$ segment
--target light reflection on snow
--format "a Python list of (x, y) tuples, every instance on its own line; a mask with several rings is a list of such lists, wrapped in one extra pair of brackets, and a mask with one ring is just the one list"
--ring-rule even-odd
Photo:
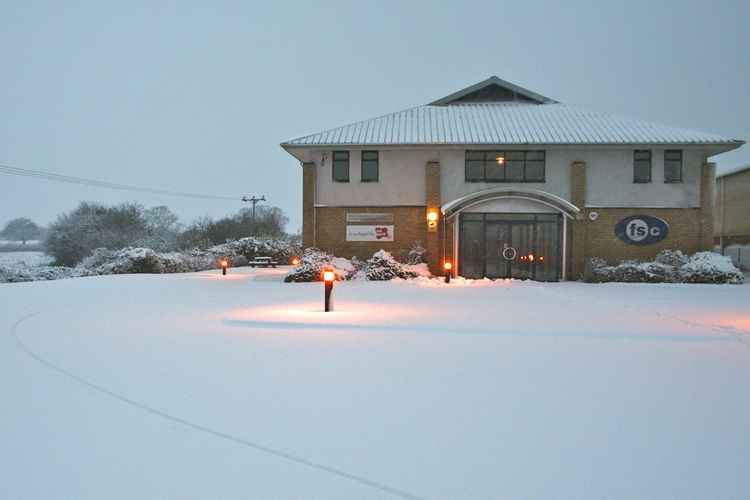
[(435, 313), (426, 307), (403, 306), (394, 304), (343, 301), (339, 303), (334, 301), (334, 310), (326, 314), (323, 310), (323, 305), (322, 301), (233, 309), (222, 315), (222, 319), (241, 322), (245, 321), (249, 322), (258, 321), (268, 322), (291, 323), (304, 327), (306, 323), (357, 324), (379, 324), (395, 322), (407, 323), (411, 320), (417, 321), (427, 315)]

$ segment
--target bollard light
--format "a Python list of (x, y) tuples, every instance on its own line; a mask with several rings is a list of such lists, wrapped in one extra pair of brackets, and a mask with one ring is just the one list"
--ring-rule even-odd
[(220, 261), (220, 265), (222, 270), (222, 275), (226, 275), (227, 273), (227, 269), (229, 265), (229, 263), (228, 259), (225, 258)]
[(445, 276), (445, 283), (450, 283), (451, 276), (452, 272), (452, 262), (448, 261), (445, 261), (443, 265), (444, 272)]
[(333, 309), (331, 297), (332, 293), (333, 285), (336, 278), (335, 272), (331, 268), (323, 269), (322, 276), (324, 283), (324, 308), (325, 312), (329, 312)]
[(294, 257), (291, 262), (293, 264), (291, 265), (298, 266), (300, 263), (300, 259), (296, 257)]

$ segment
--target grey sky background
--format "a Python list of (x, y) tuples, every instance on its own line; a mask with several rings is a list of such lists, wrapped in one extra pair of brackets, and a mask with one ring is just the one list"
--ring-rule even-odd
[[(290, 215), (289, 231), (301, 226), (301, 174), (298, 163), (278, 146), (282, 140), (432, 101), (493, 74), (568, 104), (750, 140), (750, 1), (507, 2), (299, 2), (181, 2), (0, 2), (0, 164), (141, 186), (222, 195), (262, 194)], [(0, 224), (23, 215), (45, 224), (83, 200), (113, 203), (135, 200), (147, 206), (167, 204), (186, 222), (203, 215), (222, 216), (242, 208), (242, 203), (175, 198), (114, 191), (0, 175)], [(750, 162), (750, 145), (715, 158), (720, 170)]]

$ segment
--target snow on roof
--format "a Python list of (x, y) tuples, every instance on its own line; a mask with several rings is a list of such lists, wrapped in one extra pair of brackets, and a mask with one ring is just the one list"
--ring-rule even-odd
[(292, 139), (281, 144), (285, 147), (362, 145), (367, 146), (402, 145), (524, 145), (537, 144), (554, 145), (603, 144), (610, 145), (627, 144), (724, 145), (734, 149), (745, 142), (709, 133), (700, 132), (590, 111), (566, 105), (493, 77), (426, 105), (400, 111)]
[(720, 178), (728, 176), (748, 170), (750, 170), (750, 164), (746, 164), (748, 165), (744, 165), (732, 167), (716, 175), (717, 178)]

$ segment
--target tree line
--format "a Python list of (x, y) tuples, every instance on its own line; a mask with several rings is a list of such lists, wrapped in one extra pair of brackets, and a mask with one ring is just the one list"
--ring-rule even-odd
[(232, 240), (250, 236), (265, 238), (293, 238), (285, 232), (288, 219), (281, 208), (264, 205), (256, 207), (254, 219), (252, 208), (244, 208), (232, 215), (217, 219), (203, 217), (187, 225), (180, 223), (179, 218), (166, 205), (148, 208), (136, 203), (127, 203), (111, 206), (83, 201), (74, 210), (61, 214), (46, 230), (27, 218), (14, 219), (8, 223), (0, 234), (2, 238), (25, 242), (42, 237), (45, 252), (54, 257), (57, 265), (74, 266), (98, 248), (114, 250), (133, 246), (150, 248), (157, 251), (174, 251), (208, 247)]

